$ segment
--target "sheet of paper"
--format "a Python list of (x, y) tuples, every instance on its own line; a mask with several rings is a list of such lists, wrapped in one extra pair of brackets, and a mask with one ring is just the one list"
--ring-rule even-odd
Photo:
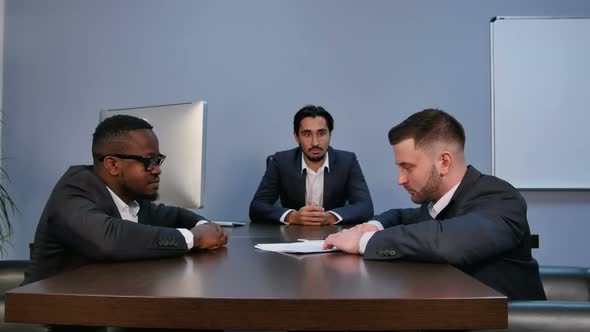
[(255, 248), (262, 250), (269, 251), (287, 253), (314, 253), (335, 251), (339, 249), (334, 248), (330, 249), (322, 250), (324, 240), (299, 240), (299, 242), (281, 243), (272, 243), (256, 244)]
[(243, 222), (227, 221), (214, 220), (212, 222), (217, 224), (223, 227), (234, 227), (243, 226), (247, 224)]

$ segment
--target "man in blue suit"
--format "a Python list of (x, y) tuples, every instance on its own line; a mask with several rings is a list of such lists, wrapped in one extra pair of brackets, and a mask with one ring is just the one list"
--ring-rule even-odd
[[(330, 148), (330, 140), (334, 122), (332, 116), (321, 106), (307, 105), (297, 112), (294, 118), (294, 137), (299, 147), (290, 150), (278, 152), (267, 158), (267, 168), (250, 206), (250, 220), (255, 221), (307, 225), (347, 224), (358, 223), (368, 220), (373, 214), (373, 206), (369, 191), (358, 161), (354, 153)], [(273, 205), (280, 197), (281, 207)]]
[(389, 140), (393, 148), (396, 164), (399, 168), (398, 184), (404, 187), (414, 203), (421, 204), (418, 208), (392, 209), (374, 217), (371, 221), (329, 236), (324, 243), (325, 248), (336, 247), (348, 253), (363, 254), (365, 259), (386, 260), (405, 259), (450, 264), (507, 296), (511, 300), (544, 300), (545, 296), (539, 274), (538, 264), (531, 254), (530, 232), (526, 214), (526, 202), (519, 192), (507, 182), (493, 176), (485, 175), (466, 163), (464, 156), (465, 132), (460, 123), (450, 115), (437, 109), (427, 109), (413, 115), (389, 131)]

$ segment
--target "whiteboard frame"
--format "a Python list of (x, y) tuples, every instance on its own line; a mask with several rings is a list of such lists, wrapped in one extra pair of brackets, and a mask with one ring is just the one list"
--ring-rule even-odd
[[(490, 86), (491, 102), (490, 125), (491, 123), (491, 150), (492, 154), (491, 158), (492, 166), (491, 164), (492, 174), (498, 176), (497, 159), (497, 148), (496, 143), (497, 139), (496, 126), (496, 105), (495, 76), (496, 69), (494, 59), (495, 49), (494, 40), (495, 42), (494, 29), (494, 24), (507, 20), (590, 20), (590, 17), (561, 17), (539, 16), (532, 16), (528, 17), (522, 16), (503, 17), (499, 16), (491, 19), (490, 24), (490, 72), (491, 82)], [(521, 190), (540, 191), (586, 191), (590, 190), (590, 176), (588, 176), (588, 181), (575, 185), (568, 185), (560, 184), (558, 179), (554, 184), (547, 184), (537, 185), (516, 179), (503, 178), (511, 183), (517, 188)], [(552, 176), (559, 176), (559, 172), (567, 172), (563, 169), (557, 170), (550, 175)]]

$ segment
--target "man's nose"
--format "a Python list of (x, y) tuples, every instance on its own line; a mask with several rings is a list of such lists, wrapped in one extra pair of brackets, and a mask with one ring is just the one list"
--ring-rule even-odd
[(319, 136), (317, 135), (312, 135), (312, 145), (314, 146), (318, 146), (319, 144)]
[(161, 173), (161, 166), (157, 166), (153, 167), (153, 168), (150, 173), (154, 174), (155, 175), (160, 175)]
[(405, 184), (406, 182), (407, 184), (407, 176), (400, 171), (398, 175), (398, 185), (400, 185), (400, 186)]

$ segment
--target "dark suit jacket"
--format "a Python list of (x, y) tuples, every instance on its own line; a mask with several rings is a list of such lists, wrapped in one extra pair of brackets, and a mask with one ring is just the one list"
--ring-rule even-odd
[(96, 261), (116, 261), (184, 255), (188, 250), (185, 239), (176, 228), (191, 228), (203, 218), (185, 209), (154, 204), (148, 201), (139, 201), (140, 209), (138, 215), (138, 223), (122, 219), (114, 202), (104, 182), (93, 171), (91, 166), (71, 166), (58, 182), (52, 192), (39, 221), (31, 254), (31, 264), (25, 276), (25, 284)]
[(538, 264), (531, 255), (530, 232), (526, 214), (526, 202), (517, 190), (506, 182), (495, 177), (482, 174), (474, 168), (470, 166), (447, 207), (440, 212), (435, 221), (429, 214), (427, 204), (415, 209), (396, 209), (390, 210), (373, 218), (382, 223), (385, 229), (375, 233), (368, 243), (363, 256), (367, 259), (407, 259), (451, 264), (505, 295), (512, 300), (544, 300), (545, 296), (539, 274)]
[[(279, 152), (267, 158), (267, 167), (264, 175), (251, 203), (249, 215), (252, 221), (275, 222), (279, 221), (283, 213), (289, 209), (297, 210), (306, 205), (306, 174), (301, 172), (302, 153), (299, 147), (295, 149)], [(334, 211), (343, 218), (341, 224), (366, 222), (373, 215), (373, 206), (368, 188), (355, 154), (351, 152), (336, 150), (329, 147), (329, 171), (324, 173), (324, 187), (323, 206), (326, 211)], [(273, 206), (280, 196), (282, 207)]]

